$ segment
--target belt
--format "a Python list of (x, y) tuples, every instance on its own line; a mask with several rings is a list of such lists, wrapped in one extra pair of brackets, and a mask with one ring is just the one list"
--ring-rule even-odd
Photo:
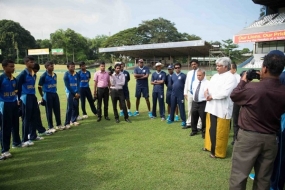
[(256, 133), (261, 134), (272, 135), (276, 135), (276, 133), (266, 133), (254, 131), (244, 129), (240, 128), (238, 129), (240, 129), (247, 132)]
[(122, 89), (111, 88), (109, 88), (112, 90), (117, 90), (115, 91), (124, 90)]
[(96, 87), (102, 89), (108, 88), (109, 87)]
[(207, 101), (199, 101), (201, 102), (192, 101), (198, 104), (205, 103)]

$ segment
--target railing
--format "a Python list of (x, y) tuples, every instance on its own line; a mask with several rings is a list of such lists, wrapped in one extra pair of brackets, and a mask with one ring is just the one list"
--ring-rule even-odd
[(242, 63), (238, 65), (238, 68), (242, 68), (243, 67), (249, 63), (250, 63), (250, 62), (253, 58), (253, 56), (249, 58)]

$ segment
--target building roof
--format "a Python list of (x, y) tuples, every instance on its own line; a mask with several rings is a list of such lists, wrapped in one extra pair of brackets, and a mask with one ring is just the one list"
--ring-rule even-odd
[(117, 47), (99, 48), (99, 53), (107, 53), (119, 54), (134, 57), (159, 57), (180, 56), (186, 56), (188, 55), (192, 57), (193, 56), (208, 56), (209, 54), (209, 49), (211, 49), (211, 45), (205, 41), (201, 40), (196, 40), (194, 41), (170, 42), (168, 43), (146, 44), (141, 45), (123, 46)]

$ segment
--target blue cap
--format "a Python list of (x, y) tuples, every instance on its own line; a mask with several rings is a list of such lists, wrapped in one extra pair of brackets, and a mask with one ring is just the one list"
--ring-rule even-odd
[(274, 50), (270, 51), (267, 55), (277, 55), (283, 57), (285, 57), (284, 53), (278, 50)]
[(173, 65), (170, 65), (166, 68), (169, 69), (173, 69), (174, 68)]

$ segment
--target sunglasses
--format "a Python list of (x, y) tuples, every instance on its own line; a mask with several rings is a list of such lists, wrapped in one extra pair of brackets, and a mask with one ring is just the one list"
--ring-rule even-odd
[(175, 67), (175, 69), (180, 69), (180, 67)]

